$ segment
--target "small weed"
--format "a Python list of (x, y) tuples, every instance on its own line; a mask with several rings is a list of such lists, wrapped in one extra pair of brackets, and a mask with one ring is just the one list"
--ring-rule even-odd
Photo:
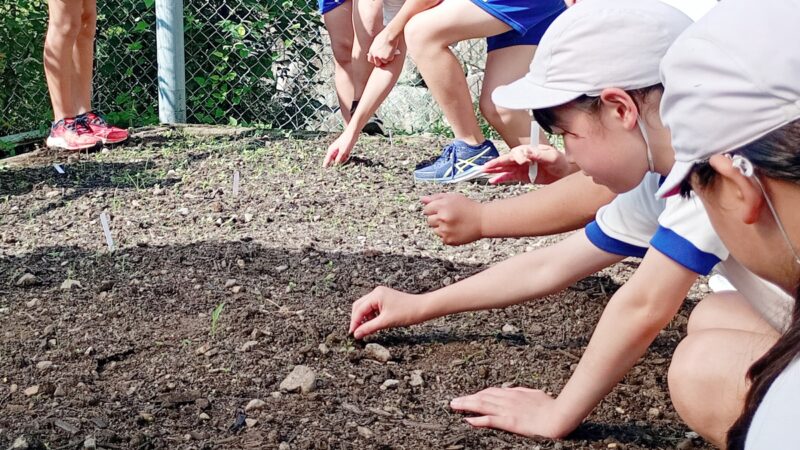
[(222, 302), (212, 311), (211, 316), (211, 320), (210, 335), (215, 335), (218, 325), (219, 320), (224, 308), (225, 303)]

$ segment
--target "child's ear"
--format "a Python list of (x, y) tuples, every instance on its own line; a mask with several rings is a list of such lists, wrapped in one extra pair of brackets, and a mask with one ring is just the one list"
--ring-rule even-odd
[(626, 129), (631, 129), (637, 126), (637, 120), (639, 116), (638, 107), (629, 94), (624, 90), (617, 88), (608, 88), (601, 91), (600, 98), (605, 108), (609, 109), (612, 115), (615, 119), (620, 120)]
[(736, 209), (743, 223), (748, 224), (753, 224), (758, 221), (764, 206), (764, 195), (760, 188), (751, 177), (745, 176), (739, 168), (733, 166), (731, 159), (723, 155), (715, 155), (708, 161), (721, 179), (714, 181), (715, 189), (728, 198), (720, 199), (721, 203)]

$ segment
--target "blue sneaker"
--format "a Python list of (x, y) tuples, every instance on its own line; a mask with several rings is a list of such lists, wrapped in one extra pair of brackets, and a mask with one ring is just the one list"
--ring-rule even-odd
[(489, 161), (498, 157), (499, 153), (492, 142), (488, 139), (478, 146), (472, 146), (460, 140), (455, 140), (444, 148), (442, 154), (431, 164), (417, 169), (414, 173), (415, 181), (426, 181), (445, 184), (470, 180), (483, 176), (482, 166)]

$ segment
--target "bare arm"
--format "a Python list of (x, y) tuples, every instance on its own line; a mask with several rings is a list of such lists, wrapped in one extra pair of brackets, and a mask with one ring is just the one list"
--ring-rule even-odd
[(447, 245), (460, 245), (484, 238), (496, 238), (541, 236), (572, 231), (584, 226), (592, 220), (599, 208), (613, 200), (615, 194), (603, 186), (595, 184), (590, 178), (578, 172), (539, 189), (516, 197), (481, 204), (456, 193), (438, 194), (421, 199), (425, 205), (423, 212), (427, 217), (427, 222)]
[(499, 308), (541, 297), (561, 290), (580, 279), (622, 259), (622, 257), (602, 251), (589, 242), (584, 233), (577, 233), (552, 246), (515, 256), (476, 275), (444, 288), (422, 295), (407, 294), (387, 288), (377, 288), (354, 303), (350, 328), (357, 339), (382, 329), (419, 323), (438, 317), (459, 312)]

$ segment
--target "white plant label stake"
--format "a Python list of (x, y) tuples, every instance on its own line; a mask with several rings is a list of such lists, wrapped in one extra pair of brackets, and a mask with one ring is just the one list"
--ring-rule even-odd
[(108, 247), (110, 251), (114, 251), (114, 244), (110, 229), (109, 222), (109, 218), (107, 212), (101, 212), (100, 218), (101, 224), (106, 241)]
[(393, 147), (393, 134), (391, 128), (388, 131), (389, 135), (390, 149), (394, 148)]
[[(540, 127), (536, 121), (532, 120), (531, 123), (530, 137), (531, 147), (537, 148), (539, 143)], [(529, 166), (529, 176), (531, 183), (535, 183), (536, 179), (538, 175), (538, 162), (532, 162)]]
[(239, 190), (240, 178), (240, 174), (238, 170), (233, 172), (233, 196), (238, 196)]
[(60, 174), (65, 174), (65, 172), (63, 168), (58, 164), (54, 164), (53, 166), (56, 171)]

